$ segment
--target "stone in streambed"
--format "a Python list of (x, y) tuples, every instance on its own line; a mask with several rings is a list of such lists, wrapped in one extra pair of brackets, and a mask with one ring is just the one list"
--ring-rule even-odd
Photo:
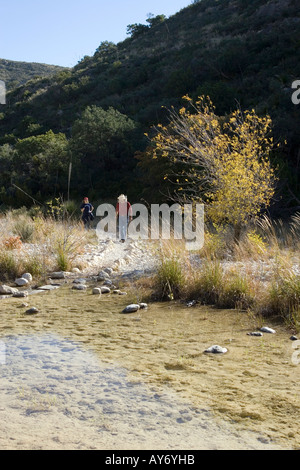
[(59, 272), (55, 272), (51, 273), (50, 278), (53, 279), (65, 279), (65, 272), (61, 271)]
[(15, 280), (15, 282), (16, 286), (21, 287), (27, 286), (29, 282), (28, 281), (28, 280), (23, 278), (19, 278)]
[(104, 294), (108, 294), (112, 291), (111, 290), (108, 286), (102, 286), (101, 289), (101, 293)]
[(124, 314), (137, 312), (140, 308), (140, 305), (136, 304), (131, 304), (127, 306), (122, 312), (123, 314), (124, 312)]
[(25, 311), (27, 312), (24, 312), (28, 315), (38, 314), (37, 313), (39, 312), (37, 308), (33, 307), (31, 308)]
[(214, 345), (204, 351), (205, 353), (218, 354), (223, 354), (227, 353), (228, 350), (227, 349), (222, 347), (218, 345)]
[(268, 333), (270, 334), (274, 334), (277, 332), (273, 329), (268, 327), (263, 327), (259, 330), (262, 332)]
[(82, 291), (87, 289), (87, 286), (84, 284), (74, 284), (72, 288), (72, 290), (77, 290)]
[(21, 292), (21, 291), (13, 294), (14, 299), (15, 298), (23, 298), (28, 297), (28, 291), (23, 291)]
[(15, 294), (19, 292), (17, 288), (15, 288), (8, 286), (4, 285), (0, 285), (0, 294), (3, 295), (11, 295)]
[(31, 274), (29, 273), (25, 273), (20, 277), (24, 279), (25, 279), (30, 283), (31, 283), (33, 279)]
[(38, 290), (45, 291), (49, 291), (56, 290), (61, 286), (53, 285), (44, 285), (46, 286), (42, 286), (38, 287)]
[(94, 288), (92, 292), (94, 296), (95, 295), (101, 295), (102, 294), (101, 289), (102, 288)]

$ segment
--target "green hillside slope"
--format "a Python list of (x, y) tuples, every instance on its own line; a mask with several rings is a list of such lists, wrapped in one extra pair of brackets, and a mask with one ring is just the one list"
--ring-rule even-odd
[(41, 77), (50, 76), (64, 69), (63, 67), (51, 65), (36, 63), (25, 62), (0, 59), (0, 80), (4, 80), (9, 90), (17, 86), (23, 85), (29, 80), (38, 76)]
[[(93, 189), (96, 196), (102, 199), (107, 194), (113, 194), (127, 183), (125, 190), (132, 191), (137, 198), (142, 188), (143, 196), (147, 195), (143, 174), (135, 170), (137, 162), (133, 153), (145, 149), (146, 143), (143, 134), (152, 125), (165, 119), (164, 107), (179, 106), (183, 95), (188, 93), (192, 98), (204, 94), (210, 96), (218, 114), (230, 113), (239, 104), (243, 109), (254, 108), (259, 115), (269, 113), (273, 121), (275, 140), (288, 142), (280, 156), (281, 169), (278, 200), (284, 193), (285, 201), (282, 206), (295, 207), (300, 205), (300, 183), (298, 167), (300, 150), (300, 107), (292, 103), (292, 82), (300, 77), (300, 6), (298, 0), (202, 0), (182, 10), (168, 19), (161, 17), (147, 25), (133, 25), (131, 37), (118, 44), (102, 42), (92, 57), (87, 56), (71, 70), (59, 72), (56, 76), (32, 80), (8, 94), (6, 107), (0, 107), (0, 144), (14, 145), (17, 140), (45, 133), (50, 130), (56, 133), (63, 133), (68, 141), (72, 137), (74, 122), (80, 118), (87, 106), (97, 106), (106, 110), (113, 108), (136, 124), (136, 130), (126, 135), (126, 149), (118, 144), (108, 150), (112, 158), (111, 164), (104, 165), (100, 154), (98, 161), (94, 154), (91, 173), (99, 175), (92, 179), (88, 171), (82, 173), (76, 184), (78, 192)], [(87, 154), (71, 146), (71, 151), (78, 161), (87, 163)], [(120, 171), (114, 152), (124, 153)], [(65, 186), (59, 188), (61, 192), (67, 191)], [(31, 191), (29, 181), (26, 190)], [(123, 181), (118, 186), (117, 179)], [(129, 168), (132, 178), (128, 177)]]

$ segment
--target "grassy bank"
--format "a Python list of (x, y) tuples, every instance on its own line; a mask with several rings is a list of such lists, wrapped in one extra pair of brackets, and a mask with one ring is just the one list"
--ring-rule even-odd
[(80, 220), (61, 214), (49, 213), (45, 215), (40, 213), (34, 214), (20, 208), (20, 210), (10, 211), (0, 217), (0, 281), (11, 281), (26, 272), (30, 272), (37, 279), (44, 278), (49, 272), (57, 270), (68, 271), (75, 267), (82, 268), (83, 266), (78, 264), (78, 255), (83, 254), (85, 244), (95, 242), (96, 238), (92, 233), (84, 230)]
[[(263, 318), (276, 317), (281, 319), (296, 332), (300, 331), (300, 257), (299, 252), (300, 214), (295, 216), (287, 223), (280, 221), (272, 221), (267, 218), (261, 219), (259, 223), (246, 229), (238, 243), (233, 243), (233, 234), (229, 227), (214, 227), (206, 228), (204, 248), (198, 252), (188, 252), (183, 241), (177, 240), (161, 241), (154, 255), (157, 257), (157, 270), (154, 276), (143, 281), (155, 300), (168, 300), (195, 301), (202, 304), (224, 309), (238, 309), (248, 311)], [(97, 244), (97, 239), (94, 231), (86, 231), (79, 220), (57, 211), (52, 207), (47, 215), (20, 210), (10, 211), (0, 217), (0, 283), (9, 282), (26, 272), (30, 272), (36, 280), (46, 279), (48, 273), (55, 270), (70, 271), (75, 267), (83, 269), (82, 255), (87, 244)]]
[(264, 317), (279, 317), (290, 327), (295, 331), (300, 331), (300, 263), (299, 248), (300, 214), (292, 218), (288, 224), (281, 221), (272, 221), (267, 218), (262, 219), (258, 224), (247, 229), (237, 244), (232, 244), (232, 231), (228, 228), (206, 229), (205, 242), (203, 249), (197, 253), (186, 252), (184, 243), (180, 241), (165, 242), (160, 244), (158, 270), (152, 288), (157, 299), (164, 300), (178, 299), (185, 301), (194, 300), (201, 304), (212, 305), (218, 308), (235, 308), (249, 311), (253, 314)]

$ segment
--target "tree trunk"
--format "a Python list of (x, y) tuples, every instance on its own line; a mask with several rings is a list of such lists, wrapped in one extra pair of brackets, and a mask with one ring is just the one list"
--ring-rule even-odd
[(242, 225), (239, 221), (238, 223), (234, 225), (234, 241), (235, 243), (239, 243), (241, 235)]

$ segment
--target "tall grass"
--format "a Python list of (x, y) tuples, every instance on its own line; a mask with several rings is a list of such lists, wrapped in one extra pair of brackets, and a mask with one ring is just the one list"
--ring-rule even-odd
[[(195, 300), (202, 304), (213, 305), (219, 308), (234, 308), (247, 310), (258, 316), (279, 318), (295, 329), (300, 331), (300, 257), (299, 252), (300, 214), (296, 214), (289, 223), (280, 220), (274, 221), (266, 217), (262, 218), (257, 224), (253, 224), (245, 230), (239, 242), (233, 246), (230, 242), (230, 230), (223, 229), (208, 231), (206, 235), (207, 245), (197, 254), (184, 251), (184, 243), (177, 243), (173, 241), (161, 245), (161, 251), (160, 262), (157, 271), (155, 288), (159, 298), (172, 298), (184, 301)], [(197, 263), (193, 262), (194, 258), (198, 259)]]
[(82, 254), (84, 250), (85, 240), (85, 233), (81, 226), (75, 226), (71, 227), (67, 224), (62, 224), (59, 230), (52, 235), (53, 239), (52, 246), (52, 251), (55, 258), (56, 264), (57, 269), (64, 271), (68, 271), (72, 269), (75, 265), (78, 255)]
[(184, 261), (182, 257), (183, 251), (181, 243), (176, 243), (161, 243), (159, 253), (159, 263), (157, 268), (157, 272), (155, 280), (156, 292), (159, 298), (163, 300), (170, 300), (177, 299), (181, 297), (184, 284)]
[[(0, 280), (13, 280), (24, 272), (29, 272), (34, 276), (38, 278), (44, 278), (49, 272), (55, 269), (66, 271), (70, 270), (77, 264), (77, 257), (83, 253), (85, 244), (94, 242), (92, 235), (83, 229), (82, 224), (75, 219), (66, 217), (64, 212), (64, 217), (58, 220), (51, 215), (46, 217), (41, 211), (35, 211), (27, 212), (23, 207), (22, 209), (8, 212), (0, 217)], [(28, 245), (30, 248), (28, 252)]]
[(22, 263), (19, 262), (19, 261), (13, 252), (9, 250), (9, 251), (2, 249), (0, 251), (0, 280), (5, 281), (5, 282), (14, 279), (20, 275), (22, 271), (23, 267)]

